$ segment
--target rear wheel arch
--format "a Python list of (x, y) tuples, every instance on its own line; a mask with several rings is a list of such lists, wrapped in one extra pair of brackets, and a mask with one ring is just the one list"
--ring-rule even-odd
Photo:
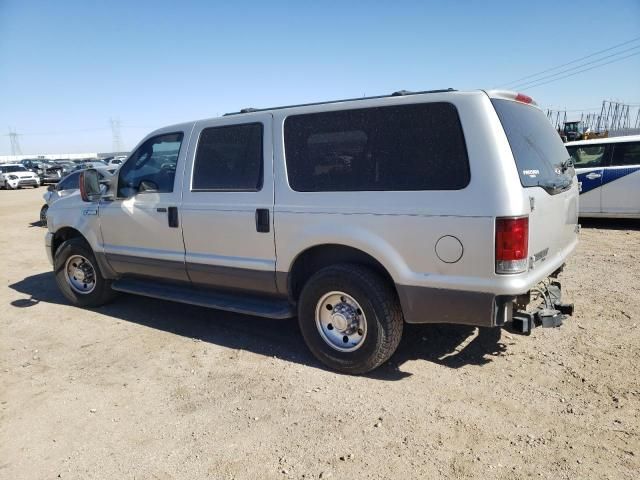
[(393, 290), (397, 293), (394, 280), (387, 268), (373, 256), (360, 249), (340, 244), (323, 244), (310, 247), (298, 254), (292, 262), (287, 274), (286, 287), (290, 301), (296, 303), (305, 284), (314, 274), (323, 268), (338, 264), (352, 264), (365, 266), (377, 273), (387, 281)]

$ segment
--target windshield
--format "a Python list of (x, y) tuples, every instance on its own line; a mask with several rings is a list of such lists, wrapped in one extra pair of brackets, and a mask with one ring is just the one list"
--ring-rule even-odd
[(21, 166), (14, 165), (10, 165), (8, 166), (0, 166), (0, 169), (1, 173), (25, 172), (28, 171), (25, 167)]
[(524, 187), (542, 187), (551, 195), (565, 190), (571, 186), (575, 173), (568, 153), (559, 136), (541, 110), (524, 104), (508, 100), (492, 99), (492, 103), (498, 115), (508, 139), (518, 170), (521, 182)]

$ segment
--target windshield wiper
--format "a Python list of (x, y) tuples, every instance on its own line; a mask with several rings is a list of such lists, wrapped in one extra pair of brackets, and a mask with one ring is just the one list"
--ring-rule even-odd
[(561, 172), (564, 173), (570, 168), (573, 168), (574, 166), (574, 161), (572, 157), (569, 157), (568, 159), (560, 163)]

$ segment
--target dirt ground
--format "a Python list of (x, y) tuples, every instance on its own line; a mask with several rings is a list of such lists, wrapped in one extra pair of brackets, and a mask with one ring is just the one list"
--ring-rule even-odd
[(567, 301), (575, 302), (577, 314), (559, 329), (536, 329), (529, 338), (502, 331), (450, 326), (408, 326), (399, 349), (390, 362), (368, 376), (350, 377), (326, 370), (310, 355), (302, 341), (295, 321), (272, 321), (125, 295), (112, 304), (92, 311), (70, 307), (57, 289), (43, 247), (44, 229), (37, 225), (43, 189), (0, 192), (0, 479), (110, 478), (147, 479), (284, 479), (293, 478), (376, 479), (451, 478), (513, 479), (530, 478), (574, 479), (585, 478), (638, 479), (640, 474), (640, 222), (583, 222), (580, 246), (562, 277)]

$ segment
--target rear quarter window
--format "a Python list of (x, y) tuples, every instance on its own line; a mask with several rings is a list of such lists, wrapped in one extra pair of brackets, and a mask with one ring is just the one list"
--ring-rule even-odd
[(284, 122), (285, 153), (289, 183), (293, 190), (307, 192), (334, 191), (387, 191), (454, 190), (465, 188), (470, 180), (469, 163), (463, 134), (456, 108), (451, 103), (436, 102), (420, 104), (334, 111), (290, 116)]
[(570, 186), (573, 176), (572, 169), (564, 170), (563, 165), (570, 157), (560, 137), (542, 111), (532, 106), (509, 100), (497, 99), (491, 99), (492, 103), (498, 115), (510, 145), (517, 168), (521, 183), (525, 187), (532, 187), (539, 186), (551, 193), (556, 193)]

